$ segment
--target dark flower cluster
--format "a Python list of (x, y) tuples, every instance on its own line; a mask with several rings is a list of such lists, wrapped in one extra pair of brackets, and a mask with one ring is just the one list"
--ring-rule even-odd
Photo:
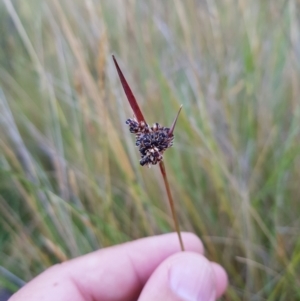
[(139, 149), (141, 156), (140, 164), (143, 166), (145, 165), (149, 166), (151, 165), (155, 165), (160, 162), (163, 158), (163, 154), (165, 150), (173, 145), (174, 136), (173, 134), (169, 135), (170, 128), (164, 127), (156, 123), (151, 127), (143, 121), (139, 122), (134, 119), (127, 119), (126, 123), (129, 127), (130, 132), (136, 134), (136, 145)]

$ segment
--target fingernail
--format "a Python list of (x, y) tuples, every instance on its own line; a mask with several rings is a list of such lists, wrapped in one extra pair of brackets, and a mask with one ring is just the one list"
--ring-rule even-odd
[(185, 301), (214, 301), (216, 294), (215, 281), (213, 271), (211, 266), (208, 260), (203, 257), (196, 255), (191, 258), (177, 262), (170, 268), (169, 273), (169, 281), (171, 289), (178, 297)]

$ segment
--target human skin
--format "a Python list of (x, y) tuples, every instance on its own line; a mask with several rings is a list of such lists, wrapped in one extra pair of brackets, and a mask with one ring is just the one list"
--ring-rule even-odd
[(140, 239), (135, 241), (103, 249), (51, 267), (35, 278), (13, 295), (8, 301), (70, 301), (131, 301), (135, 300), (144, 301), (152, 300), (177, 301), (213, 301), (222, 295), (226, 289), (228, 281), (226, 273), (220, 265), (209, 261), (205, 258), (203, 245), (198, 237), (190, 233), (182, 233), (183, 240), (186, 251), (181, 253), (176, 233), (162, 235)]

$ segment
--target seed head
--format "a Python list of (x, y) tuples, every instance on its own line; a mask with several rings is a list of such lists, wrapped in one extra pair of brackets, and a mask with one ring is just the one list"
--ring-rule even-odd
[(139, 149), (141, 156), (140, 165), (142, 166), (146, 165), (149, 167), (158, 163), (163, 160), (163, 154), (165, 150), (173, 145), (174, 136), (173, 133), (170, 133), (170, 128), (164, 127), (158, 123), (154, 123), (152, 127), (151, 127), (143, 121), (138, 122), (136, 119), (129, 119), (125, 122), (129, 127), (129, 132), (136, 134), (136, 145)]

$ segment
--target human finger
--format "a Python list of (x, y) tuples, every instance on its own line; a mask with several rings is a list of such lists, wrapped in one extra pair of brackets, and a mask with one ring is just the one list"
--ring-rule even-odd
[(220, 265), (214, 262), (211, 262), (212, 267), (215, 275), (216, 283), (216, 294), (217, 298), (218, 298), (224, 294), (228, 285), (228, 276), (224, 268)]
[(181, 301), (185, 300), (192, 301), (215, 301), (225, 290), (227, 283), (226, 273), (222, 274), (223, 272), (219, 266), (210, 262), (203, 256), (199, 254), (190, 252), (186, 252), (182, 253), (178, 253), (168, 258), (163, 262), (159, 266), (150, 277), (142, 292), (138, 301), (162, 300), (167, 301)]
[[(28, 300), (32, 301), (41, 300), (47, 301), (54, 300), (58, 300), (63, 301), (71, 299), (75, 301), (95, 300), (116, 301), (121, 300), (123, 301), (136, 299), (148, 279), (157, 266), (168, 257), (173, 254), (180, 251), (177, 234), (173, 233), (147, 238), (100, 250), (56, 266), (49, 269), (36, 278), (14, 295), (10, 301)], [(182, 233), (182, 235), (186, 250), (203, 253), (203, 246), (199, 238), (193, 234), (189, 233)]]

